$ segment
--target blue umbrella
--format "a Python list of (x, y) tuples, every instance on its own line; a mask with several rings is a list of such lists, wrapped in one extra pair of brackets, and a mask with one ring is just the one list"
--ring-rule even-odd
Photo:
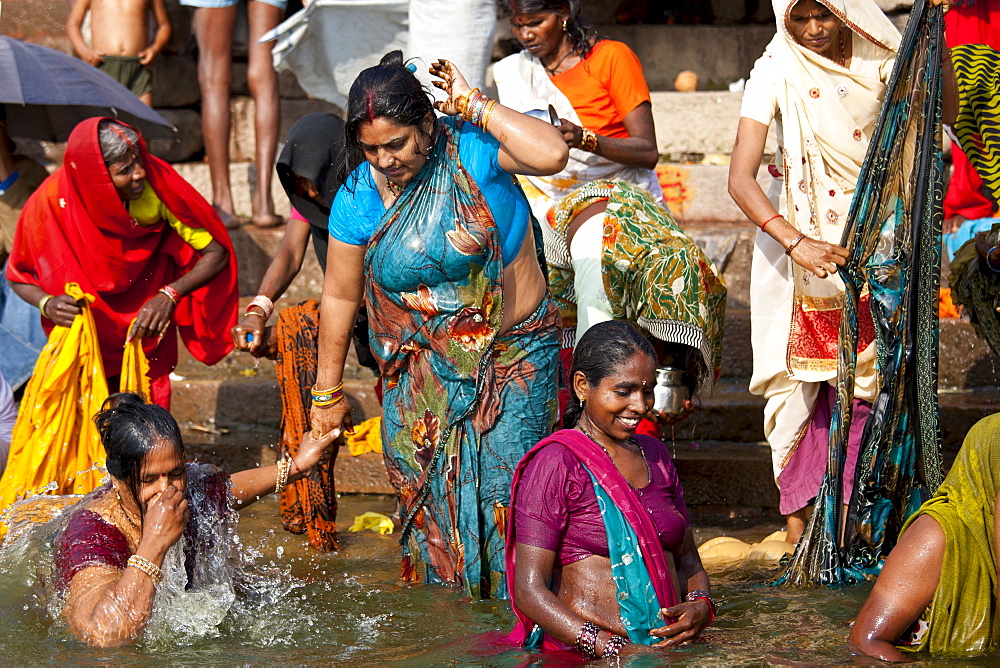
[(0, 35), (0, 102), (6, 106), (9, 134), (49, 141), (64, 141), (75, 126), (84, 119), (96, 116), (114, 117), (139, 128), (145, 136), (175, 138), (177, 130), (154, 110), (143, 103), (129, 90), (104, 73), (82, 61), (52, 49)]

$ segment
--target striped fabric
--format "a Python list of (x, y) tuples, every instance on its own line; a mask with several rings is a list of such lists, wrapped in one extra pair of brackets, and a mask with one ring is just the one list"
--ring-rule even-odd
[(963, 150), (977, 171), (994, 202), (1000, 201), (1000, 118), (997, 113), (1000, 108), (1000, 53), (986, 45), (978, 44), (958, 45), (952, 49), (952, 60), (957, 80), (960, 102), (958, 117), (953, 127)]

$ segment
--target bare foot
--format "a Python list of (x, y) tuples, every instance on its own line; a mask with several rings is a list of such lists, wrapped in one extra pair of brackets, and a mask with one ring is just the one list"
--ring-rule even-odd
[(250, 222), (255, 226), (259, 228), (271, 228), (280, 226), (286, 223), (283, 217), (279, 215), (271, 213), (263, 213), (252, 216)]
[(233, 213), (224, 209), (217, 204), (213, 204), (214, 209), (222, 221), (224, 226), (228, 229), (236, 229), (240, 227), (242, 223), (238, 217)]

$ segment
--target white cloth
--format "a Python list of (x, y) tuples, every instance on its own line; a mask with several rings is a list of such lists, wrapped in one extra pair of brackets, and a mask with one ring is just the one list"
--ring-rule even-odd
[(418, 58), (423, 62), (416, 72), (419, 79), (432, 90), (438, 100), (445, 99), (444, 91), (430, 85), (432, 78), (428, 71), (431, 63), (442, 58), (452, 61), (462, 73), (471, 87), (484, 88), (487, 68), (491, 58), (496, 26), (496, 11), (493, 0), (410, 0), (409, 13), (409, 40), (405, 55), (409, 58)]
[[(314, 0), (263, 37), (262, 41), (278, 39), (272, 52), (275, 69), (294, 71), (299, 83), (308, 94), (345, 108), (350, 88), (361, 70), (376, 65), (384, 54), (395, 49), (403, 50), (404, 58), (416, 58), (416, 76), (428, 86), (432, 78), (427, 70), (436, 59), (445, 58), (454, 62), (472, 87), (484, 87), (495, 31), (495, 10), (491, 0)], [(440, 89), (429, 87), (437, 95)]]
[[(525, 190), (537, 220), (544, 221), (549, 208), (578, 187), (598, 179), (624, 180), (648, 191), (658, 204), (665, 207), (662, 188), (654, 170), (627, 167), (592, 153), (573, 148), (569, 152), (569, 160), (564, 170), (552, 176), (521, 176), (521, 180), (532, 186)], [(547, 119), (547, 107), (552, 104), (559, 117), (582, 127), (579, 116), (569, 100), (552, 81), (539, 60), (523, 51), (507, 57), (494, 64), (493, 72), (500, 100), (503, 105), (522, 113), (539, 112)]]
[(345, 109), (350, 88), (359, 73), (364, 69), (376, 65), (384, 54), (395, 49), (405, 50), (407, 46), (409, 5), (408, 0), (315, 0), (262, 37), (261, 41), (277, 40), (272, 52), (274, 67), (279, 70), (292, 70), (304, 91), (313, 97), (325, 100)]
[(576, 343), (592, 325), (615, 319), (604, 285), (602, 267), (603, 257), (603, 237), (605, 214), (601, 213), (591, 217), (578, 227), (569, 245), (574, 274), (574, 288), (577, 299), (577, 316)]
[[(778, 31), (753, 69), (744, 94), (741, 115), (766, 125), (775, 120), (780, 154), (774, 159), (783, 177), (776, 209), (797, 229), (808, 236), (840, 244), (846, 217), (901, 37), (873, 0), (839, 0), (825, 3), (852, 31), (852, 59), (847, 69), (795, 43), (786, 26), (786, 16), (797, 0), (773, 0)], [(764, 432), (772, 449), (775, 479), (785, 463), (789, 451), (800, 439), (815, 402), (818, 384), (836, 378), (836, 360), (811, 360), (793, 356), (790, 346), (793, 307), (797, 299), (808, 312), (842, 308), (843, 284), (838, 274), (822, 280), (791, 261), (780, 244), (763, 231), (757, 233), (751, 272), (751, 338), (754, 360), (750, 391), (767, 398)], [(877, 374), (873, 344), (858, 356), (855, 398), (871, 400), (877, 391)]]

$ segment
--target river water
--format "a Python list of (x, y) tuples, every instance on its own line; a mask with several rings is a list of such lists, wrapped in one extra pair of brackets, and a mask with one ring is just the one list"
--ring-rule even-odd
[[(139, 646), (125, 649), (92, 649), (52, 628), (47, 617), (6, 591), (0, 600), (0, 664), (192, 664), (261, 665), (345, 664), (478, 665), (511, 666), (547, 664), (543, 656), (518, 650), (498, 650), (495, 641), (498, 630), (509, 631), (513, 618), (506, 602), (470, 601), (454, 589), (437, 586), (405, 586), (398, 583), (398, 538), (346, 531), (353, 517), (369, 510), (387, 513), (393, 508), (390, 498), (371, 495), (343, 495), (339, 507), (342, 549), (338, 554), (318, 554), (302, 538), (280, 530), (277, 501), (271, 496), (241, 513), (240, 533), (244, 545), (261, 550), (258, 565), (276, 569), (274, 577), (294, 582), (291, 594), (261, 614), (224, 622), (215, 636), (164, 647)], [(655, 652), (621, 661), (627, 665), (691, 664), (734, 665), (788, 664), (835, 665), (854, 662), (844, 644), (848, 624), (867, 594), (868, 585), (841, 589), (792, 590), (768, 586), (777, 570), (762, 566), (743, 566), (709, 570), (720, 616), (699, 642), (685, 648)], [(719, 522), (694, 516), (697, 543), (727, 532), (751, 543), (779, 528), (773, 523), (719, 526)]]

